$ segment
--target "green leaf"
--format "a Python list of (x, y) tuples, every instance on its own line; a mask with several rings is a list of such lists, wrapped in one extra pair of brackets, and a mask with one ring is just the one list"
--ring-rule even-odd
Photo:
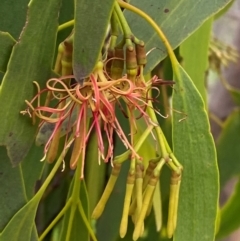
[[(126, 186), (126, 182), (129, 169), (129, 162), (127, 159), (122, 165), (120, 173), (113, 190), (111, 194), (104, 210), (101, 216), (97, 221), (97, 237), (98, 241), (112, 241), (116, 240), (119, 236), (119, 231), (123, 208)], [(122, 112), (118, 110), (117, 114), (117, 118), (120, 123), (123, 129), (124, 133), (130, 133), (129, 127), (129, 123), (128, 125), (129, 120), (123, 116)], [(114, 156), (119, 155), (126, 151), (126, 147), (123, 145), (121, 140), (117, 136), (116, 138), (114, 152)]]
[(41, 196), (38, 195), (30, 201), (22, 208), (17, 212), (8, 224), (0, 235), (0, 240), (3, 241), (10, 241), (8, 240), (15, 241), (19, 241), (19, 236), (23, 240), (27, 241), (32, 239), (33, 232), (34, 226), (34, 222), (37, 209)]
[(173, 147), (174, 153), (183, 166), (183, 172), (180, 192), (179, 203), (177, 227), (174, 237), (174, 241), (184, 241), (188, 240), (195, 241), (214, 241), (215, 221), (217, 213), (218, 193), (218, 170), (215, 149), (213, 139), (210, 133), (210, 129), (207, 115), (202, 98), (189, 77), (181, 66), (177, 65), (175, 70), (178, 75), (175, 79), (176, 83), (174, 87), (173, 100), (173, 108), (186, 114), (186, 119), (179, 122), (184, 116), (173, 111)]
[(230, 85), (224, 78), (225, 77), (220, 76), (220, 77), (222, 81), (222, 83), (227, 90), (231, 96), (233, 101), (234, 101), (236, 105), (240, 105), (240, 91), (239, 89), (235, 87)]
[[(18, 241), (20, 236), (22, 240), (31, 241), (37, 241), (37, 233), (34, 222), (37, 208), (39, 202), (41, 198), (41, 195), (37, 195), (27, 203), (26, 190), (24, 184), (23, 176), (23, 172), (21, 164), (14, 168), (12, 167), (4, 147), (0, 147), (1, 170), (0, 179), (1, 184), (0, 193), (1, 198), (0, 201), (1, 208), (0, 211), (0, 230), (2, 231), (0, 234), (0, 241), (7, 241), (9, 240), (14, 241)], [(28, 185), (32, 187), (32, 192), (35, 185), (35, 179), (30, 178)], [(37, 174), (39, 169), (31, 170), (32, 174)], [(31, 197), (33, 194), (31, 192)]]
[[(148, 15), (152, 17), (161, 28), (169, 41), (172, 47), (175, 48), (179, 45), (192, 33), (206, 21), (211, 16), (225, 6), (231, 0), (219, 0), (213, 1), (203, 0), (199, 1), (191, 0), (163, 0), (159, 1), (153, 0), (144, 0), (140, 1), (136, 0), (132, 0), (131, 4), (145, 11)], [(154, 47), (158, 47), (161, 51), (156, 50), (149, 55), (147, 65), (145, 69), (145, 73), (150, 72), (160, 61), (166, 57), (167, 53), (163, 43), (159, 39), (157, 35), (153, 30), (143, 19), (139, 18), (134, 14), (126, 11), (125, 15), (130, 26), (135, 36), (145, 41), (146, 49), (150, 50)]]
[(240, 211), (240, 207), (239, 203), (240, 197), (240, 182), (238, 179), (238, 182), (235, 187), (234, 193), (223, 207), (220, 212), (221, 216), (221, 219), (219, 231), (217, 235), (218, 240), (220, 238), (221, 238), (225, 237), (240, 227), (240, 219), (239, 215), (235, 215), (238, 214)]
[(16, 42), (9, 33), (3, 32), (0, 31), (0, 70), (1, 72), (5, 72), (7, 67), (7, 65), (12, 49), (12, 48)]
[(13, 0), (1, 0), (0, 16), (2, 16), (0, 19), (0, 31), (7, 32), (13, 36), (13, 38), (18, 39), (19, 36), (25, 23), (27, 11), (27, 7), (29, 0), (18, 0), (17, 2)]
[[(68, 21), (72, 20), (74, 17), (74, 0), (62, 0), (62, 5), (60, 11), (59, 19), (59, 23), (60, 25), (63, 24)], [(56, 46), (56, 49), (55, 54), (59, 53), (58, 52), (58, 48), (59, 44), (67, 38), (70, 34), (72, 30), (73, 26), (66, 28), (60, 31), (58, 31)]]
[[(43, 147), (36, 147), (34, 142), (30, 150), (24, 160), (19, 165), (21, 169), (23, 182), (24, 185), (27, 198), (29, 200), (32, 198), (36, 191), (36, 182), (40, 179), (44, 166), (45, 163), (40, 161), (43, 157)], [(17, 190), (15, 187), (12, 191)]]
[(25, 157), (33, 141), (37, 126), (33, 127), (29, 118), (19, 114), (20, 111), (25, 109), (26, 107), (24, 100), (31, 100), (36, 90), (31, 82), (38, 81), (41, 85), (50, 77), (58, 23), (58, 17), (61, 0), (55, 0), (51, 1), (45, 0), (32, 0), (29, 5), (29, 9), (25, 28), (24, 28), (19, 41), (14, 47), (10, 58), (7, 71), (3, 79), (0, 91), (0, 103), (6, 103), (0, 107), (0, 118), (1, 122), (0, 135), (0, 144), (6, 146), (12, 164), (17, 164)]
[(3, 229), (11, 218), (26, 202), (26, 198), (25, 191), (23, 183), (21, 170), (19, 166), (13, 168), (8, 160), (9, 160), (6, 149), (4, 147), (0, 147), (0, 158), (1, 162), (0, 177), (1, 188), (0, 189), (0, 207), (1, 205), (0, 214), (0, 230), (4, 230)]
[[(73, 202), (64, 215), (64, 217), (62, 221), (62, 227), (60, 236), (58, 240), (61, 241), (71, 240), (72, 241), (87, 241), (90, 239), (89, 234), (89, 232), (87, 228), (83, 218), (81, 215), (77, 206), (77, 203)], [(89, 216), (88, 209), (89, 211), (88, 202), (86, 187), (84, 181), (81, 181), (80, 185), (79, 186), (80, 190), (79, 195), (79, 199), (84, 210), (86, 216), (89, 222)], [(76, 191), (73, 187), (75, 180), (73, 177), (71, 185), (69, 189), (69, 193), (68, 197), (69, 197), (75, 194), (72, 193), (74, 189)], [(80, 179), (76, 181), (80, 182)], [(73, 214), (70, 213), (73, 212)], [(73, 215), (73, 217), (70, 216)]]
[(228, 11), (231, 7), (235, 1), (233, 0), (231, 0), (227, 5), (216, 14), (214, 16), (214, 20), (216, 20), (221, 17), (226, 13), (228, 12)]
[[(205, 79), (206, 73), (208, 66), (208, 52), (211, 33), (212, 25), (212, 18), (208, 19), (201, 27), (188, 38), (186, 39), (180, 47), (180, 54), (183, 59), (183, 63), (182, 64), (186, 72), (188, 73), (202, 97), (206, 105), (206, 92)], [(194, 49), (194, 54), (192, 53)]]
[[(1, 184), (0, 193), (0, 207), (1, 205), (0, 214), (0, 231), (4, 228), (15, 213), (25, 204), (27, 200), (33, 197), (35, 190), (36, 179), (40, 179), (39, 178), (43, 165), (44, 164), (39, 162), (40, 158), (40, 154), (42, 157), (42, 149), (36, 151), (36, 147), (32, 147), (25, 160), (21, 164), (14, 168), (12, 167), (10, 162), (5, 148), (1, 146), (0, 151), (0, 157), (1, 163), (0, 180)], [(36, 240), (36, 230), (32, 232), (33, 238), (30, 240)], [(12, 240), (11, 238), (7, 240)]]
[(75, 31), (74, 35), (73, 58), (73, 70), (75, 77), (78, 82), (82, 83), (84, 77), (88, 76), (93, 70), (100, 56), (101, 49), (103, 45), (106, 34), (107, 29), (115, 0), (105, 0), (103, 5), (102, 0), (94, 0), (90, 1), (84, 0), (75, 0)]
[[(129, 169), (129, 162), (127, 161), (122, 164), (122, 165), (120, 174), (117, 180), (113, 190), (110, 196), (102, 215), (101, 216), (98, 220), (97, 223), (97, 237), (98, 241), (111, 241), (116, 240), (119, 236), (119, 231), (121, 218), (122, 216), (124, 199), (126, 187), (126, 182)], [(117, 148), (116, 149), (120, 150), (119, 144), (120, 140), (118, 140), (118, 142), (114, 144)], [(125, 150), (123, 146), (121, 150)]]
[[(88, 142), (86, 153), (85, 164), (85, 180), (88, 193), (90, 210), (90, 214), (93, 211), (99, 200), (104, 189), (106, 174), (107, 165), (103, 162), (99, 165), (98, 161), (98, 157), (99, 153), (98, 148), (95, 148), (98, 146), (97, 133), (98, 132), (92, 132), (90, 138)], [(107, 142), (105, 138), (104, 139), (105, 147), (107, 144)], [(94, 189), (92, 186), (94, 182)]]
[(237, 110), (232, 113), (224, 123), (224, 125), (221, 133), (217, 141), (216, 148), (217, 148), (218, 162), (220, 174), (220, 183), (221, 187), (223, 187), (229, 179), (236, 175), (239, 175), (240, 171), (240, 164), (238, 160), (239, 160), (240, 152), (240, 134), (239, 136), (240, 130), (240, 110)]

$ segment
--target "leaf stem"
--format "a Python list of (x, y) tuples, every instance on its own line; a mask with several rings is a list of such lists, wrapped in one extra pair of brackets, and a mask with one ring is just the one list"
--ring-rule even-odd
[(62, 209), (50, 224), (49, 226), (48, 224), (48, 226), (41, 235), (39, 239), (39, 241), (42, 241), (48, 233), (55, 225), (60, 219), (68, 209), (70, 206), (72, 202), (72, 198), (70, 198)]
[[(134, 145), (134, 150), (137, 152), (141, 147), (145, 141), (148, 136), (151, 132), (154, 127), (155, 126), (149, 125), (147, 129), (143, 132), (141, 136), (138, 140), (135, 146)], [(115, 157), (114, 159), (114, 163), (123, 163), (127, 158), (128, 160), (128, 158), (130, 154), (130, 150), (127, 151), (120, 155)]]
[(178, 68), (179, 63), (175, 55), (171, 46), (166, 37), (162, 31), (152, 18), (146, 14), (146, 13), (139, 9), (127, 3), (120, 0), (117, 1), (119, 5), (120, 6), (133, 12), (137, 14), (146, 20), (154, 29), (159, 36), (165, 46), (167, 50), (172, 63), (173, 68), (176, 75), (179, 76), (180, 74)]
[(66, 153), (70, 147), (72, 142), (73, 142), (74, 138), (73, 140), (72, 135), (69, 139), (71, 140), (69, 142), (67, 146), (66, 144), (66, 147), (62, 152), (54, 166), (50, 173), (39, 190), (35, 196), (42, 196), (46, 189), (56, 173), (63, 160), (65, 155), (66, 155)]
[(119, 5), (117, 2), (115, 2), (114, 9), (117, 15), (122, 27), (124, 34), (126, 39), (131, 39), (132, 35), (132, 32), (127, 22)]
[(67, 22), (65, 22), (65, 23), (58, 26), (58, 32), (64, 30), (66, 28), (70, 27), (74, 25), (75, 20), (74, 19)]
[(93, 241), (97, 241), (97, 239), (92, 229), (89, 224), (88, 219), (86, 216), (86, 215), (79, 199), (78, 204), (78, 209), (81, 215), (86, 226)]

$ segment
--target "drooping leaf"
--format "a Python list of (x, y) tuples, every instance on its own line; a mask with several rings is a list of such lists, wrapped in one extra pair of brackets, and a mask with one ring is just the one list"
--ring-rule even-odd
[(17, 40), (19, 36), (25, 23), (27, 11), (27, 7), (29, 0), (19, 0), (16, 4), (16, 1), (12, 0), (2, 0), (1, 2), (0, 15), (1, 16), (0, 21), (0, 31), (7, 32)]
[(240, 207), (239, 203), (240, 197), (240, 183), (238, 179), (238, 183), (237, 183), (233, 194), (224, 206), (220, 212), (221, 215), (219, 231), (217, 234), (217, 238), (219, 239), (231, 234), (232, 232), (240, 227), (240, 219), (239, 215), (235, 215), (238, 214), (240, 211)]
[[(40, 178), (44, 167), (44, 163), (39, 161), (42, 159), (43, 155), (43, 148), (37, 147), (36, 148), (35, 143), (33, 143), (33, 144), (27, 155), (21, 163), (20, 166), (22, 174), (23, 184), (25, 187), (25, 191), (28, 201), (32, 198), (36, 191), (36, 183)], [(11, 190), (14, 191), (14, 189)]]
[[(175, 48), (179, 45), (192, 33), (206, 21), (211, 16), (225, 6), (231, 0), (219, 0), (213, 1), (203, 0), (199, 1), (191, 0), (163, 0), (159, 1), (153, 0), (144, 0), (140, 1), (136, 0), (132, 0), (131, 4), (145, 11), (148, 15), (152, 17), (161, 28), (169, 41), (172, 47)], [(167, 54), (166, 49), (163, 44), (159, 39), (157, 35), (153, 30), (143, 19), (139, 18), (134, 14), (126, 11), (125, 15), (130, 26), (134, 34), (140, 39), (145, 40), (146, 49), (150, 50), (154, 47), (159, 47), (161, 51), (157, 50), (151, 53), (148, 58), (148, 62), (144, 72), (149, 73), (161, 60), (165, 58)]]
[(218, 162), (220, 174), (220, 184), (222, 188), (225, 185), (228, 180), (237, 175), (239, 175), (240, 171), (240, 165), (239, 161), (240, 151), (240, 111), (238, 110), (232, 113), (225, 122), (221, 133), (217, 141), (216, 148), (217, 148)]
[(88, 76), (94, 68), (100, 56), (101, 49), (105, 38), (107, 29), (115, 0), (108, 0), (104, 1), (104, 5), (101, 0), (94, 0), (90, 1), (82, 0), (75, 0), (75, 31), (74, 35), (73, 58), (73, 69), (75, 77), (78, 82), (82, 83), (84, 77)]
[[(72, 20), (74, 17), (74, 0), (62, 0), (62, 3), (60, 11), (59, 20), (59, 25), (63, 24), (68, 21)], [(64, 29), (63, 28), (60, 32), (59, 30), (57, 35), (56, 50), (56, 55), (57, 53), (59, 44), (67, 38), (70, 34), (74, 26), (74, 25)]]
[[(64, 215), (62, 222), (60, 235), (58, 240), (61, 241), (71, 240), (72, 241), (89, 241), (90, 235), (89, 237), (89, 232), (87, 228), (83, 218), (80, 213), (76, 202), (71, 202), (70, 206)], [(73, 196), (74, 196), (73, 191), (78, 191), (79, 193), (79, 199), (84, 210), (86, 216), (88, 220), (86, 221), (89, 221), (89, 211), (87, 194), (85, 184), (83, 181), (81, 183), (77, 184), (80, 189), (81, 190), (76, 190), (74, 187), (74, 182), (76, 182), (76, 180), (72, 178), (72, 182), (69, 191), (68, 197)], [(77, 180), (79, 183), (80, 181), (81, 180)]]
[[(22, 206), (26, 204), (27, 200), (29, 200), (34, 196), (36, 180), (39, 179), (43, 164), (39, 162), (42, 155), (42, 149), (38, 150), (33, 146), (23, 162), (19, 165), (15, 167), (12, 166), (7, 155), (7, 150), (3, 147), (0, 148), (0, 158), (1, 162), (0, 181), (1, 185), (0, 192), (0, 207), (1, 205), (0, 214), (0, 230), (2, 231), (3, 229), (8, 223), (12, 217)], [(37, 240), (37, 233), (34, 227), (34, 222), (32, 225), (32, 237), (30, 241)], [(12, 240), (7, 234), (6, 240)]]
[(224, 15), (231, 7), (235, 1), (236, 0), (231, 0), (227, 5), (216, 14), (214, 16), (214, 20), (216, 20)]
[[(97, 226), (96, 224), (97, 232), (97, 237), (98, 241), (111, 241), (116, 240), (120, 237), (119, 235), (119, 231), (123, 208), (124, 199), (126, 187), (126, 183), (129, 167), (129, 162), (127, 159), (122, 165), (120, 173), (113, 190), (111, 194), (103, 212), (101, 216), (97, 221)], [(117, 136), (114, 144), (115, 148), (114, 149), (114, 156), (120, 155), (122, 153), (126, 151), (125, 147)], [(119, 110), (117, 114), (118, 121), (120, 122), (123, 129), (124, 133), (129, 133), (128, 118), (127, 120)], [(110, 223), (112, 225), (107, 225)]]
[[(90, 135), (90, 139), (89, 139), (86, 153), (85, 170), (85, 180), (88, 193), (89, 201), (89, 209), (91, 214), (99, 200), (104, 189), (106, 174), (107, 166), (103, 161), (100, 165), (98, 162), (98, 155), (99, 155), (97, 147), (97, 133), (95, 132)], [(104, 139), (106, 145), (106, 139)]]
[(12, 50), (13, 46), (16, 42), (9, 33), (0, 31), (0, 70), (1, 72), (5, 72), (6, 70), (8, 61)]
[(188, 240), (195, 241), (213, 241), (215, 232), (215, 221), (217, 213), (218, 193), (218, 170), (215, 149), (213, 139), (210, 133), (210, 129), (207, 115), (202, 98), (190, 78), (180, 65), (176, 65), (176, 69), (177, 76), (175, 76), (176, 85), (173, 95), (173, 108), (186, 114), (186, 119), (179, 122), (184, 116), (173, 111), (173, 150), (175, 155), (183, 166), (183, 171), (182, 178), (179, 201), (177, 228), (174, 237), (174, 241), (184, 241)]
[[(182, 64), (185, 70), (189, 75), (202, 97), (206, 104), (206, 92), (205, 79), (206, 73), (208, 66), (208, 54), (212, 23), (212, 18), (210, 18), (195, 32), (187, 39), (183, 43), (180, 47), (180, 54), (183, 59)], [(192, 53), (194, 49), (194, 54)]]
[(33, 236), (34, 224), (35, 217), (39, 201), (40, 201), (41, 196), (38, 195), (30, 201), (22, 208), (17, 212), (7, 225), (3, 231), (0, 235), (0, 240), (3, 241), (9, 241), (7, 240), (15, 241), (19, 241), (20, 236), (22, 240), (30, 241)]
[[(121, 172), (118, 178), (114, 188), (107, 203), (102, 215), (101, 216), (98, 220), (97, 223), (97, 237), (98, 241), (109, 241), (116, 240), (119, 236), (119, 231), (122, 214), (123, 210), (123, 206), (125, 193), (127, 176), (129, 168), (129, 162), (123, 164), (121, 168)], [(118, 149), (119, 151), (119, 147), (118, 145)], [(110, 223), (111, 225), (108, 224)]]
[(0, 177), (1, 188), (0, 189), (0, 204), (1, 208), (0, 211), (0, 230), (2, 231), (12, 216), (26, 203), (26, 199), (24, 186), (23, 183), (21, 170), (19, 166), (12, 168), (8, 158), (6, 149), (4, 147), (0, 147), (0, 158), (1, 162)]
[(239, 89), (235, 87), (230, 85), (223, 77), (221, 77), (222, 83), (227, 90), (231, 96), (236, 105), (240, 105), (240, 91)]
[[(0, 202), (1, 207), (0, 212), (0, 241), (7, 241), (9, 240), (14, 241), (18, 241), (20, 236), (22, 240), (31, 241), (38, 241), (38, 236), (34, 221), (38, 205), (41, 198), (41, 195), (34, 196), (30, 201), (26, 203), (27, 199), (26, 194), (26, 190), (23, 175), (21, 164), (13, 168), (10, 163), (5, 148), (1, 147), (0, 149), (1, 169), (0, 181), (1, 183), (0, 193), (1, 197)], [(33, 190), (34, 187), (35, 179), (29, 178), (28, 188), (29, 190), (31, 185)], [(35, 170), (30, 172), (37, 174), (39, 168)], [(33, 192), (29, 194), (33, 197)], [(30, 199), (30, 195), (28, 198)]]
[(0, 103), (4, 103), (0, 109), (0, 118), (1, 122), (0, 135), (0, 144), (6, 146), (12, 164), (16, 164), (22, 160), (26, 155), (33, 141), (36, 129), (36, 127), (31, 126), (31, 122), (29, 118), (21, 116), (19, 112), (27, 107), (24, 102), (25, 99), (30, 100), (36, 91), (32, 83), (34, 81), (38, 81), (41, 85), (51, 76), (51, 68), (54, 51), (56, 35), (58, 23), (58, 16), (61, 0), (47, 1), (48, 0), (42, 1), (32, 0), (30, 3), (26, 24), (21, 34), (20, 40), (18, 42), (13, 48), (7, 71), (3, 79), (0, 91)]

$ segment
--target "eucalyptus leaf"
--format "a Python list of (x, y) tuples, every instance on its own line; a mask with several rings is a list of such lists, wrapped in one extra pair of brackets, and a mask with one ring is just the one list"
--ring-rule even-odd
[(29, 0), (18, 0), (17, 2), (14, 0), (1, 0), (0, 17), (1, 15), (0, 22), (0, 31), (7, 32), (13, 36), (13, 38), (18, 39), (23, 27), (24, 27), (28, 8), (28, 4)]
[(217, 141), (216, 146), (217, 148), (218, 162), (220, 174), (220, 183), (221, 187), (225, 187), (224, 186), (229, 179), (240, 174), (240, 165), (239, 161), (240, 153), (240, 134), (239, 136), (240, 130), (240, 110), (237, 110), (232, 113), (224, 123), (221, 134), (220, 135)]
[(240, 197), (240, 182), (239, 179), (237, 184), (236, 184), (234, 192), (227, 202), (223, 207), (221, 210), (220, 215), (221, 213), (221, 219), (219, 231), (217, 234), (217, 239), (225, 237), (230, 234), (235, 230), (239, 228), (240, 226), (240, 219), (239, 215), (235, 215), (238, 214), (240, 211), (240, 207), (239, 203)]
[[(182, 64), (186, 72), (188, 73), (202, 97), (206, 106), (206, 92), (205, 79), (206, 73), (208, 66), (208, 58), (209, 44), (211, 35), (212, 23), (213, 19), (210, 18), (196, 31), (188, 38), (186, 39), (180, 47), (180, 54), (183, 59)], [(194, 54), (192, 53), (194, 48)]]
[[(1, 162), (0, 181), (1, 185), (0, 192), (0, 207), (1, 205), (0, 214), (0, 231), (4, 228), (12, 217), (22, 206), (26, 204), (27, 200), (30, 200), (33, 196), (36, 190), (35, 189), (36, 182), (39, 178), (43, 167), (43, 163), (39, 162), (40, 158), (42, 155), (42, 148), (37, 149), (33, 146), (23, 162), (18, 166), (13, 168), (9, 160), (6, 149), (3, 147), (0, 148), (0, 158)], [(33, 221), (32, 226), (32, 236), (31, 240), (37, 240), (37, 234)], [(12, 240), (9, 235), (5, 236), (7, 240)], [(11, 226), (14, 230), (16, 228)], [(28, 216), (27, 221), (28, 221)]]
[[(213, 139), (211, 134), (207, 115), (202, 98), (188, 75), (180, 65), (175, 65), (176, 74), (175, 79), (176, 83), (173, 95), (173, 108), (183, 113), (181, 114), (173, 112), (173, 150), (175, 155), (183, 166), (183, 172), (180, 192), (179, 203), (177, 226), (174, 237), (174, 241), (184, 241), (188, 240), (195, 241), (213, 241), (215, 234), (215, 221), (217, 213), (217, 207), (219, 191), (218, 174), (216, 155)], [(184, 114), (186, 115), (184, 120)]]
[(26, 203), (27, 199), (25, 193), (25, 189), (23, 183), (21, 170), (19, 166), (12, 168), (11, 164), (10, 164), (6, 149), (4, 147), (0, 147), (0, 158), (1, 162), (0, 177), (1, 188), (0, 189), (0, 204), (1, 208), (0, 211), (0, 231), (2, 231), (7, 224), (8, 222), (15, 213)]
[(20, 236), (22, 238), (20, 239), (27, 241), (32, 239), (34, 234), (32, 233), (34, 228), (35, 223), (34, 222), (37, 209), (41, 196), (38, 195), (30, 201), (22, 208), (15, 214), (8, 224), (0, 235), (0, 240), (3, 241), (10, 241), (8, 240), (15, 241), (19, 241)]
[(87, 77), (93, 70), (100, 56), (101, 49), (103, 45), (112, 11), (115, 0), (105, 0), (103, 5), (102, 0), (75, 0), (75, 23), (74, 34), (73, 57), (73, 70), (76, 80), (81, 84), (86, 76)]
[(6, 70), (8, 61), (13, 47), (16, 42), (10, 34), (6, 32), (1, 32), (0, 30), (0, 70), (1, 72), (5, 72)]
[[(61, 228), (60, 235), (58, 239), (60, 241), (64, 241), (68, 240), (75, 241), (89, 241), (90, 239), (89, 232), (80, 213), (76, 202), (72, 202), (64, 215), (62, 222)], [(84, 181), (77, 180), (77, 182), (82, 182), (76, 185), (81, 189), (77, 190), (74, 188), (74, 184), (76, 181), (74, 177), (72, 180), (71, 185), (69, 189), (68, 197), (74, 196), (73, 191), (75, 191), (79, 192), (79, 197), (78, 197), (84, 210), (86, 216), (89, 222), (89, 214), (88, 199), (85, 185)]]
[[(86, 159), (85, 166), (85, 177), (86, 187), (88, 192), (90, 211), (91, 214), (99, 200), (104, 189), (106, 176), (107, 164), (101, 161), (100, 165), (98, 162), (98, 156), (99, 154), (97, 146), (98, 145), (97, 134), (96, 132), (92, 132), (90, 136), (87, 147), (85, 161)], [(104, 135), (104, 143), (107, 148), (107, 141)], [(93, 186), (93, 182), (94, 184), (94, 189)]]
[(232, 98), (236, 105), (240, 105), (240, 91), (239, 89), (234, 87), (229, 84), (224, 80), (223, 79), (223, 83), (225, 87), (229, 92)]
[[(115, 240), (119, 238), (119, 231), (123, 208), (124, 199), (126, 187), (126, 182), (129, 169), (129, 162), (127, 159), (122, 165), (120, 173), (113, 190), (111, 194), (104, 210), (100, 218), (98, 219), (96, 227), (97, 229), (97, 237), (98, 241), (111, 241)], [(124, 133), (129, 133), (129, 128), (128, 119), (123, 116), (122, 112), (118, 110), (116, 114), (117, 114), (117, 118), (120, 123)], [(126, 151), (126, 147), (122, 143), (122, 142), (116, 135), (116, 139), (114, 145), (115, 146), (114, 151), (114, 156), (120, 155), (122, 153)]]
[[(163, 0), (159, 1), (153, 0), (144, 0), (140, 1), (136, 0), (132, 0), (131, 4), (145, 11), (150, 16), (153, 18), (163, 31), (173, 48), (177, 47), (209, 18), (225, 6), (231, 0), (219, 0), (213, 1), (203, 0), (199, 1), (191, 0)], [(157, 35), (153, 30), (143, 19), (128, 11), (126, 11), (125, 15), (134, 35), (145, 41), (146, 49), (149, 50), (157, 46), (160, 50), (156, 50), (149, 55), (147, 65), (145, 69), (145, 73), (150, 72), (160, 61), (166, 57), (167, 53), (163, 43), (159, 39)]]
[(32, 144), (37, 126), (32, 127), (30, 119), (21, 115), (20, 116), (20, 111), (25, 109), (26, 107), (24, 100), (31, 100), (36, 92), (36, 90), (32, 82), (37, 80), (41, 86), (51, 75), (51, 67), (53, 58), (58, 22), (58, 17), (61, 0), (55, 0), (51, 1), (45, 0), (32, 0), (29, 5), (29, 9), (26, 22), (26, 25), (22, 32), (19, 40), (13, 48), (6, 73), (4, 76), (0, 90), (0, 103), (4, 103), (0, 109), (0, 118), (1, 122), (0, 135), (0, 144), (6, 146), (8, 150), (8, 154), (11, 162), (15, 165), (21, 161), (26, 155)]
[(44, 162), (40, 162), (43, 156), (43, 148), (36, 147), (34, 143), (30, 150), (24, 160), (23, 160), (19, 166), (20, 166), (22, 174), (23, 183), (25, 187), (25, 192), (28, 200), (30, 200), (34, 195), (36, 191), (36, 184), (39, 179), (40, 179), (44, 166)]

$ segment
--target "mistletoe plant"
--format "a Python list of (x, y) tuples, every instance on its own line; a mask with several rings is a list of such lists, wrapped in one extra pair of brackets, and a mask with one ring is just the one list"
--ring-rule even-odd
[[(173, 238), (177, 241), (186, 240), (213, 240), (216, 231), (215, 222), (217, 215), (218, 189), (218, 174), (214, 144), (209, 129), (209, 123), (201, 91), (197, 89), (191, 79), (179, 63), (171, 46), (176, 47), (205, 20), (225, 5), (227, 1), (217, 1), (213, 4), (205, 0), (203, 4), (184, 1), (142, 1), (137, 8), (136, 0), (130, 3), (119, 0), (75, 1), (73, 11), (66, 2), (58, 0), (48, 1), (32, 0), (29, 4), (27, 19), (17, 42), (8, 34), (1, 33), (0, 45), (5, 46), (2, 54), (4, 61), (0, 62), (1, 70), (4, 74), (0, 95), (1, 103), (6, 103), (6, 108), (2, 108), (0, 116), (3, 121), (1, 133), (1, 143), (7, 147), (7, 152), (1, 149), (2, 159), (9, 159), (18, 172), (13, 180), (21, 180), (20, 184), (23, 197), (19, 197), (16, 208), (10, 210), (1, 221), (0, 240), (117, 240), (118, 235), (109, 233), (108, 238), (103, 238), (99, 227), (109, 211), (107, 209), (116, 193), (118, 181), (122, 181), (122, 199), (117, 200), (114, 208), (120, 212), (120, 216), (114, 216), (115, 210), (111, 209), (120, 237), (126, 240), (161, 240)], [(193, 14), (188, 14), (197, 22), (181, 33), (170, 30), (167, 38), (162, 28), (169, 15), (174, 30), (176, 30), (172, 16), (175, 10), (192, 6), (199, 8), (208, 6), (207, 11), (198, 18)], [(165, 60), (164, 64), (172, 67), (172, 76), (167, 79), (150, 73), (158, 62), (168, 54), (170, 63)], [(67, 15), (68, 19), (74, 11), (74, 19), (58, 25), (59, 10), (62, 2), (60, 17)], [(51, 202), (57, 203), (50, 214), (41, 215), (41, 209), (47, 209)], [(53, 198), (55, 184), (63, 191)], [(110, 168), (110, 174), (105, 185), (106, 167)], [(153, 14), (156, 9), (161, 9), (160, 19)], [(33, 191), (37, 179), (42, 179), (40, 186)], [(10, 165), (4, 163), (4, 173), (11, 170)], [(190, 24), (185, 17), (183, 29)], [(56, 57), (54, 58), (55, 43), (58, 43)], [(11, 88), (12, 94), (8, 105), (8, 95)], [(11, 107), (11, 113), (6, 116), (6, 109)], [(111, 226), (111, 220), (103, 225)], [(180, 35), (172, 40), (171, 35)], [(17, 84), (13, 87), (12, 82), (13, 78)], [(52, 71), (52, 62), (53, 58), (55, 63)], [(168, 126), (172, 120), (172, 128)], [(8, 198), (4, 196), (4, 204)], [(168, 134), (172, 130), (172, 137)]]

